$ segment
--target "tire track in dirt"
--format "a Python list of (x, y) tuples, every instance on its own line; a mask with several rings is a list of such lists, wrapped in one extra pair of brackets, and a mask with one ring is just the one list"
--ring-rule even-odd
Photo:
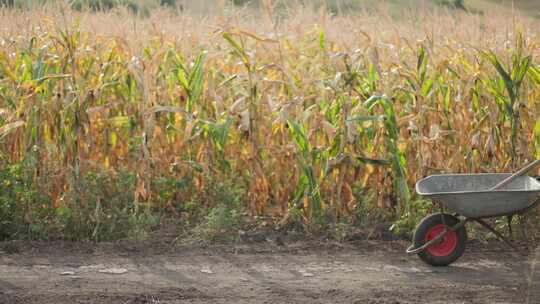
[[(151, 287), (150, 290), (154, 290), (157, 288), (191, 288), (197, 285), (201, 286), (201, 282), (195, 283), (197, 280), (192, 276), (186, 274), (185, 273), (194, 272), (184, 267), (174, 267), (178, 265), (171, 263), (167, 257), (161, 256), (131, 256), (126, 258), (136, 269), (131, 275), (140, 277), (144, 283), (148, 282)], [(186, 259), (189, 257), (182, 257), (182, 259)]]
[(17, 286), (9, 282), (0, 279), (0, 297), (6, 294), (19, 291), (24, 290), (24, 289)]
[(281, 273), (281, 269), (277, 269), (273, 265), (282, 263), (273, 255), (269, 255), (265, 256), (265, 262), (261, 264), (261, 260), (257, 261), (247, 261), (244, 259), (253, 259), (249, 256), (235, 255), (227, 255), (222, 257), (242, 273), (246, 276), (249, 281), (256, 289), (265, 294), (266, 301), (262, 303), (293, 303), (291, 299), (297, 299), (298, 295), (296, 291), (289, 286), (283, 286), (285, 284), (302, 279), (299, 273), (289, 272), (289, 279), (287, 276), (277, 279), (272, 277), (272, 274)]

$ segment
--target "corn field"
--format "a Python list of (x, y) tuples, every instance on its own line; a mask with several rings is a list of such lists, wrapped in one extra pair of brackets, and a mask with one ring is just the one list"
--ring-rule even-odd
[[(351, 218), (361, 209), (397, 217), (416, 212), (418, 198), (413, 191), (415, 181), (429, 174), (448, 172), (503, 172), (515, 170), (540, 154), (540, 101), (539, 22), (534, 19), (490, 13), (479, 15), (445, 11), (425, 11), (421, 17), (409, 11), (396, 18), (383, 9), (344, 16), (331, 16), (327, 11), (292, 7), (278, 14), (269, 3), (257, 13), (224, 7), (222, 13), (206, 17), (157, 9), (149, 18), (138, 18), (120, 10), (108, 13), (59, 10), (0, 11), (0, 164), (5, 172), (0, 188), (4, 194), (27, 188), (28, 192), (9, 195), (11, 212), (17, 211), (21, 224), (31, 228), (39, 216), (52, 225), (58, 215), (71, 214), (93, 202), (88, 221), (93, 223), (88, 235), (97, 234), (99, 224), (107, 219), (106, 205), (136, 214), (150, 210), (174, 216), (189, 203), (197, 202), (203, 210), (219, 204), (207, 192), (210, 182), (225, 181), (241, 189), (242, 209), (253, 215), (269, 214), (285, 218), (295, 213), (308, 223)], [(90, 175), (108, 176), (94, 195), (79, 181)], [(108, 189), (125, 179), (133, 184), (119, 189)], [(115, 200), (113, 195), (128, 195), (126, 200)]]

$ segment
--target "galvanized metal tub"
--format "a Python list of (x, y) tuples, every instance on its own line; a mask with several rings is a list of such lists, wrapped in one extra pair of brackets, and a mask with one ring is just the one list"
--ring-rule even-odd
[(441, 203), (444, 207), (463, 216), (471, 218), (482, 218), (513, 214), (532, 206), (538, 198), (538, 194), (540, 191), (540, 182), (533, 178), (528, 176), (520, 176), (499, 190), (493, 191), (488, 190), (513, 174), (507, 173), (488, 173), (486, 174), (461, 174), (433, 175), (425, 178), (417, 182), (416, 187), (416, 192), (421, 195), (429, 198), (433, 201)]

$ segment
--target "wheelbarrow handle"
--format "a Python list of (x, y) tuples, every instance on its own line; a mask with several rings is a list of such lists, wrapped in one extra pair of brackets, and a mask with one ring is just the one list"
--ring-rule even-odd
[(499, 183), (493, 187), (488, 190), (490, 191), (495, 191), (500, 189), (508, 184), (517, 178), (527, 173), (539, 165), (540, 165), (540, 159), (537, 159), (537, 160), (529, 164), (515, 173), (510, 176)]

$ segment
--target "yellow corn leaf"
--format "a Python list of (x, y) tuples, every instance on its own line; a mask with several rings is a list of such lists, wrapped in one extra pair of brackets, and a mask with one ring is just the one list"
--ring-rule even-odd
[(109, 121), (113, 126), (118, 127), (125, 127), (129, 126), (130, 121), (128, 116), (117, 116), (110, 119), (109, 120)]
[(24, 125), (24, 122), (20, 120), (6, 124), (1, 127), (0, 128), (0, 139), (2, 139), (10, 133), (16, 129)]
[(263, 42), (274, 43), (278, 43), (278, 41), (274, 39), (260, 36), (254, 33), (250, 32), (246, 30), (240, 29), (234, 29), (232, 32), (236, 34), (242, 34), (250, 37), (258, 41)]
[(112, 147), (115, 147), (117, 143), (118, 139), (118, 136), (116, 132), (110, 132), (110, 143)]

